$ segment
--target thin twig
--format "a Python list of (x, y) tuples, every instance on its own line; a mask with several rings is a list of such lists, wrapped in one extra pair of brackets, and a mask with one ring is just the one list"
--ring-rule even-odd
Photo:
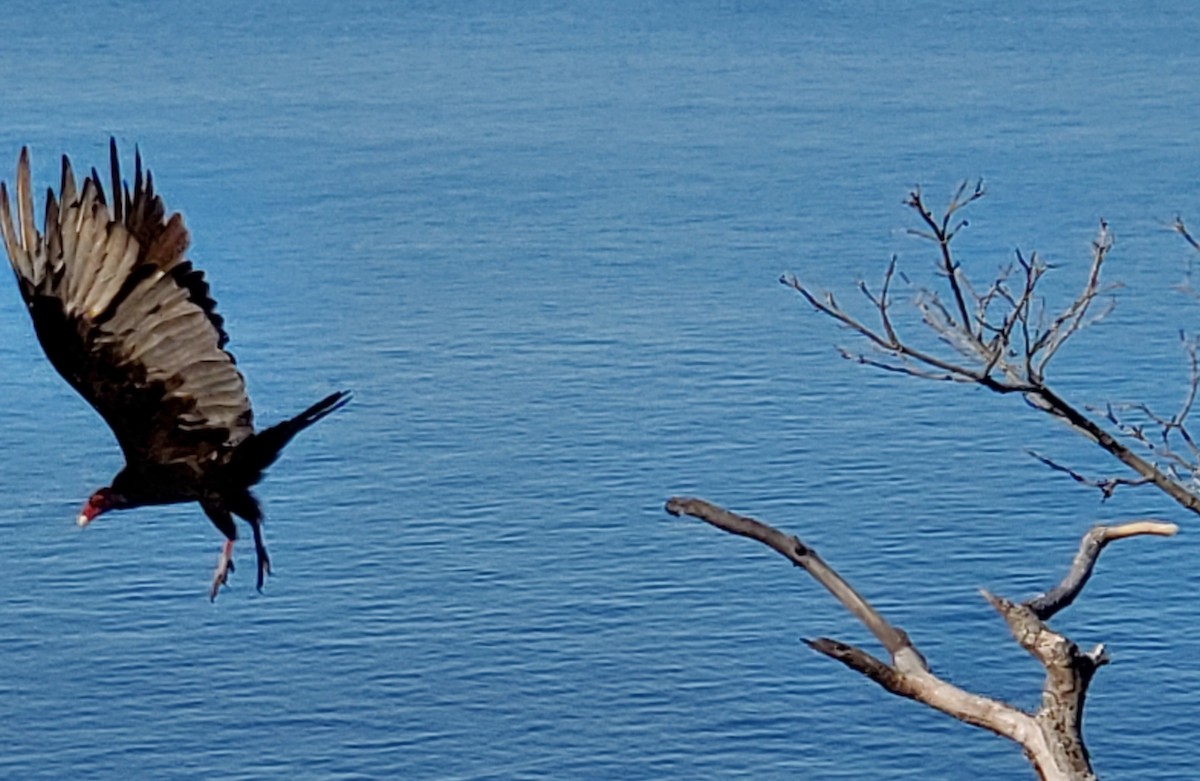
[(1032, 450), (1026, 450), (1028, 454), (1049, 468), (1067, 475), (1080, 484), (1098, 489), (1102, 495), (1102, 501), (1108, 501), (1119, 487), (1126, 486), (1132, 487), (1152, 484), (1152, 480), (1144, 477), (1136, 478), (1129, 478), (1108, 476), (1100, 478), (1090, 478), (1075, 470), (1059, 463)]

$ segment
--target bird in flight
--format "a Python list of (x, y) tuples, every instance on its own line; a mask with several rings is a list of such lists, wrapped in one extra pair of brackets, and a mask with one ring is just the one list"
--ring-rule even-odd
[(226, 345), (228, 338), (203, 274), (184, 256), (190, 239), (180, 214), (168, 214), (137, 151), (132, 189), (121, 177), (115, 139), (110, 140), (111, 194), (94, 168), (79, 188), (68, 158), (63, 155), (60, 193), (47, 190), (42, 232), (35, 227), (28, 148), (20, 152), (15, 185), (15, 216), (11, 209), (7, 183), (0, 183), (0, 233), (37, 336), (52, 365), (110, 426), (127, 461), (110, 485), (93, 492), (76, 519), (81, 528), (109, 510), (196, 501), (225, 539), (209, 591), (213, 600), (233, 569), (232, 549), (238, 532), (233, 516), (241, 517), (252, 529), (257, 559), (257, 585), (260, 590), (271, 566), (262, 533), (263, 512), (251, 490), (294, 435), (345, 405), (351, 399), (348, 391), (333, 392), (293, 418), (256, 432), (243, 377)]

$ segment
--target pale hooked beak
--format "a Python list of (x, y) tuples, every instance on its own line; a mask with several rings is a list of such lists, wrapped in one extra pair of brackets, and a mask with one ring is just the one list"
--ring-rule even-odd
[(123, 497), (113, 492), (111, 488), (104, 488), (95, 492), (88, 500), (80, 510), (76, 520), (77, 525), (82, 529), (92, 522), (95, 518), (109, 510), (126, 506)]
[(81, 510), (76, 520), (77, 525), (81, 528), (85, 527), (101, 512), (93, 504), (89, 503)]

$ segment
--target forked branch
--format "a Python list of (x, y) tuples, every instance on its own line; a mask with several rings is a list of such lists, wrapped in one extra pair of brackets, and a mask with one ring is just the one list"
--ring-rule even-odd
[(773, 549), (804, 570), (832, 594), (858, 620), (866, 626), (889, 654), (889, 664), (860, 648), (828, 638), (804, 640), (810, 647), (862, 674), (892, 693), (924, 704), (969, 724), (987, 729), (1019, 744), (1043, 781), (1082, 781), (1095, 779), (1081, 731), (1082, 712), (1088, 688), (1096, 670), (1109, 660), (1102, 645), (1084, 653), (1071, 640), (1047, 627), (1043, 622), (1077, 598), (1092, 572), (1100, 552), (1111, 541), (1137, 535), (1173, 535), (1178, 529), (1172, 524), (1146, 519), (1115, 526), (1096, 526), (1085, 534), (1070, 570), (1061, 582), (1044, 594), (1018, 604), (984, 592), (985, 599), (1003, 616), (1017, 642), (1038, 660), (1046, 670), (1041, 706), (1033, 714), (988, 697), (966, 691), (934, 675), (905, 631), (889, 623), (810, 547), (797, 538), (758, 520), (737, 514), (698, 498), (676, 497), (669, 499), (665, 509), (674, 516), (690, 515), (729, 533), (751, 538)]
[[(1162, 417), (1144, 405), (1132, 405), (1121, 413), (1107, 407), (1104, 415), (1072, 405), (1045, 382), (1047, 367), (1067, 342), (1087, 326), (1102, 319), (1112, 310), (1112, 301), (1099, 302), (1118, 287), (1102, 282), (1102, 271), (1114, 243), (1108, 224), (1102, 219), (1091, 247), (1091, 261), (1081, 291), (1052, 317), (1039, 287), (1050, 268), (1038, 255), (1016, 252), (1014, 261), (1000, 268), (987, 284), (974, 284), (952, 251), (952, 241), (968, 223), (961, 211), (985, 195), (981, 183), (960, 186), (940, 216), (931, 211), (918, 188), (904, 202), (917, 214), (921, 227), (910, 232), (937, 245), (936, 276), (945, 282), (944, 290), (916, 286), (914, 304), (924, 326), (943, 347), (922, 347), (902, 333), (895, 316), (891, 290), (897, 273), (895, 256), (889, 261), (881, 290), (877, 294), (861, 281), (858, 287), (881, 324), (875, 327), (838, 303), (832, 293), (815, 291), (793, 275), (783, 275), (781, 282), (797, 291), (817, 311), (841, 324), (867, 342), (865, 352), (839, 348), (844, 357), (874, 367), (919, 378), (975, 384), (1001, 394), (1020, 393), (1031, 406), (1064, 421), (1106, 450), (1134, 473), (1134, 477), (1089, 478), (1044, 456), (1036, 457), (1084, 484), (1099, 488), (1106, 499), (1121, 485), (1154, 485), (1191, 512), (1200, 513), (1200, 447), (1186, 425), (1200, 385), (1196, 339), (1182, 339), (1191, 369), (1190, 386), (1178, 413)], [(1200, 247), (1180, 221), (1173, 227), (1194, 247)]]

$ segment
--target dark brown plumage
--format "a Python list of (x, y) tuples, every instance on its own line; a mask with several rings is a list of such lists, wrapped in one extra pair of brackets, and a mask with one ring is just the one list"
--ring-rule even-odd
[(109, 486), (93, 493), (77, 520), (82, 527), (105, 511), (196, 500), (226, 539), (209, 594), (213, 599), (232, 568), (232, 545), (237, 536), (233, 515), (243, 518), (252, 527), (258, 563), (257, 584), (260, 589), (271, 567), (261, 533), (262, 511), (250, 490), (295, 434), (347, 403), (349, 392), (332, 393), (294, 418), (256, 433), (244, 381), (225, 345), (229, 341), (203, 275), (184, 256), (190, 237), (178, 212), (168, 217), (149, 170), (143, 172), (140, 154), (136, 154), (133, 187), (121, 180), (116, 144), (111, 142), (111, 204), (95, 168), (79, 190), (69, 160), (64, 155), (59, 196), (48, 189), (42, 233), (36, 231), (27, 148), (21, 151), (16, 178), (16, 221), (11, 210), (7, 185), (0, 182), (0, 228), (10, 261), (42, 347), (56, 370), (100, 413), (115, 435), (127, 462)]

